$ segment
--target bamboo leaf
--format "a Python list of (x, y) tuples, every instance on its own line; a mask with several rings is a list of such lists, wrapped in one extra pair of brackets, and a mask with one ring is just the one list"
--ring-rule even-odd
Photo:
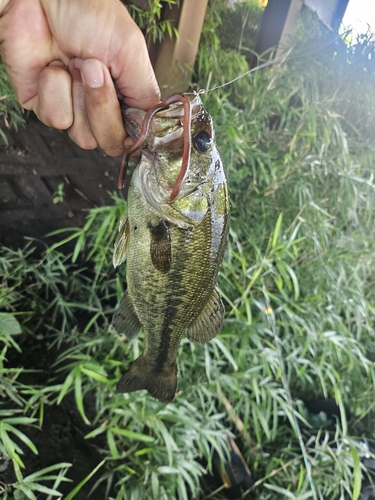
[(362, 480), (362, 474), (359, 455), (357, 451), (354, 447), (351, 447), (350, 451), (353, 458), (353, 474), (354, 478), (353, 485), (353, 492), (352, 496), (353, 500), (358, 500), (359, 497), (361, 492)]
[(280, 213), (277, 220), (273, 235), (272, 242), (272, 248), (275, 249), (277, 245), (280, 235), (280, 231), (282, 223), (283, 215), (284, 214)]
[(104, 460), (98, 464), (89, 475), (80, 482), (65, 498), (65, 500), (71, 500), (80, 492), (83, 487), (96, 473), (104, 464), (106, 460)]
[(82, 367), (78, 367), (80, 368), (75, 371), (74, 385), (75, 393), (75, 399), (77, 406), (77, 408), (82, 418), (87, 425), (91, 424), (90, 423), (86, 416), (84, 409), (83, 397), (82, 386), (81, 371)]
[(138, 440), (136, 441), (146, 442), (150, 443), (155, 441), (155, 437), (139, 433), (116, 427), (110, 429), (111, 433), (120, 435), (132, 440)]

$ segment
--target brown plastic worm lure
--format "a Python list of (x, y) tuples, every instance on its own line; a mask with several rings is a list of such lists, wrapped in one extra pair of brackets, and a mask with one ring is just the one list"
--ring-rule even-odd
[(190, 149), (191, 145), (190, 140), (190, 131), (191, 113), (190, 100), (186, 95), (180, 94), (174, 94), (147, 111), (143, 119), (140, 134), (134, 144), (124, 152), (121, 163), (118, 181), (118, 188), (123, 189), (125, 182), (125, 178), (128, 162), (131, 155), (138, 150), (141, 149), (147, 136), (152, 118), (160, 111), (168, 109), (171, 104), (181, 102), (184, 108), (183, 127), (183, 136), (184, 144), (181, 169), (170, 195), (170, 200), (174, 200), (179, 193), (181, 185), (186, 174), (188, 168), (190, 157)]

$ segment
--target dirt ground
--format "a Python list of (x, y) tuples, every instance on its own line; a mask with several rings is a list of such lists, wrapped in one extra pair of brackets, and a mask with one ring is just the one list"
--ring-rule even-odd
[(111, 203), (111, 193), (117, 192), (117, 181), (120, 159), (107, 157), (101, 150), (84, 151), (72, 142), (67, 133), (48, 128), (31, 115), (28, 119), (26, 126), (16, 131), (1, 127), (8, 139), (8, 145), (0, 138), (0, 243), (13, 247), (21, 245), (24, 236), (43, 239), (47, 233), (63, 227), (83, 226), (88, 208)]

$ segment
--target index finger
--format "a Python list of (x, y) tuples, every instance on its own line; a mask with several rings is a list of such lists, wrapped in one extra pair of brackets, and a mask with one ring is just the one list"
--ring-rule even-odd
[(124, 98), (125, 103), (131, 106), (146, 110), (154, 106), (160, 102), (160, 92), (152, 66), (149, 58), (146, 44), (143, 36), (140, 30), (136, 26), (136, 30), (126, 34), (126, 40), (119, 44), (118, 51), (110, 64), (110, 71), (118, 90)]
[(4, 12), (1, 12), (0, 21), (0, 50), (3, 61), (6, 65), (6, 71), (17, 93), (18, 100), (23, 107), (35, 110), (37, 106), (39, 77), (41, 71), (53, 61), (60, 60), (67, 66), (69, 59), (63, 54), (51, 43), (52, 37), (49, 27), (46, 21), (45, 14), (39, 2), (9, 2)]
[(76, 57), (83, 60), (92, 59), (100, 60), (109, 70), (118, 90), (128, 105), (147, 109), (160, 102), (160, 93), (148, 54), (145, 40), (142, 33), (131, 17), (124, 5), (118, 0), (82, 0), (78, 2), (74, 0), (41, 0), (53, 37), (60, 51), (70, 59)]

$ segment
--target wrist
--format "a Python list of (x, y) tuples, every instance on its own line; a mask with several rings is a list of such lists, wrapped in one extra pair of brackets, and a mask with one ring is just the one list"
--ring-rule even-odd
[(11, 0), (0, 0), (0, 17), (5, 13), (8, 7), (11, 2)]

